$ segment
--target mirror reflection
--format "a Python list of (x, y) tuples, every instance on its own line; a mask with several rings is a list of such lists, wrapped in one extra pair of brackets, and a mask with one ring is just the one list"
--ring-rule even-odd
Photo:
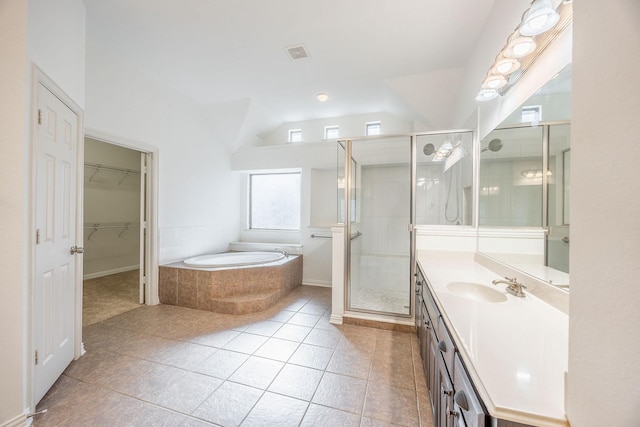
[(480, 141), (479, 184), (478, 251), (531, 275), (564, 289), (569, 289), (570, 146), (570, 98), (571, 66), (569, 65), (515, 111), (497, 128)]

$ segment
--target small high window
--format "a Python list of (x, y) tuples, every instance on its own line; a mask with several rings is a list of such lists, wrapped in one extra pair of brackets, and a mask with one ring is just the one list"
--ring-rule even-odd
[(523, 106), (521, 112), (521, 123), (537, 123), (542, 121), (541, 106), (537, 105), (538, 106)]
[(291, 129), (293, 130), (289, 130), (288, 141), (290, 143), (301, 142), (302, 140), (302, 130), (300, 129)]
[(339, 126), (326, 126), (325, 129), (325, 139), (337, 139), (339, 136)]
[(381, 124), (380, 120), (375, 122), (368, 122), (364, 125), (366, 126), (366, 130), (365, 135), (367, 136), (380, 135), (381, 133)]

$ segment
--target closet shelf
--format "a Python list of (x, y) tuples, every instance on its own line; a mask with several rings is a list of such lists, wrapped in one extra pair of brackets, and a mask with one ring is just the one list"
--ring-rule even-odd
[(93, 163), (85, 163), (84, 166), (95, 169), (89, 180), (90, 183), (100, 171), (110, 171), (115, 172), (124, 173), (124, 175), (117, 185), (121, 185), (124, 180), (131, 174), (140, 174), (140, 171), (135, 170), (131, 169), (116, 167)]
[(108, 229), (122, 229), (117, 237), (122, 237), (125, 232), (131, 228), (135, 228), (140, 227), (140, 224), (129, 222), (125, 222), (121, 223), (85, 223), (83, 226), (84, 229), (92, 229), (86, 240), (90, 240), (94, 233), (99, 230)]

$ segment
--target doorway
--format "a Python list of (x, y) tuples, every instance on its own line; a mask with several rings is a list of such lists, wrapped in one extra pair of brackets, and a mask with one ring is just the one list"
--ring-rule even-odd
[(137, 308), (145, 302), (145, 271), (144, 267), (145, 235), (146, 165), (146, 153), (85, 136), (84, 143), (84, 216), (83, 305), (83, 326), (88, 326)]

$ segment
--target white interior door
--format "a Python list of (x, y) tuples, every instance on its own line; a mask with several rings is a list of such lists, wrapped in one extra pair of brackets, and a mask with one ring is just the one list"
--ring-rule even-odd
[(43, 85), (38, 84), (38, 120), (34, 153), (36, 157), (36, 200), (35, 205), (36, 231), (35, 268), (33, 306), (33, 334), (35, 354), (35, 367), (34, 371), (35, 383), (34, 397), (36, 403), (40, 400), (74, 358), (76, 262), (83, 262), (74, 255), (76, 247), (76, 182), (77, 178), (78, 116)]

